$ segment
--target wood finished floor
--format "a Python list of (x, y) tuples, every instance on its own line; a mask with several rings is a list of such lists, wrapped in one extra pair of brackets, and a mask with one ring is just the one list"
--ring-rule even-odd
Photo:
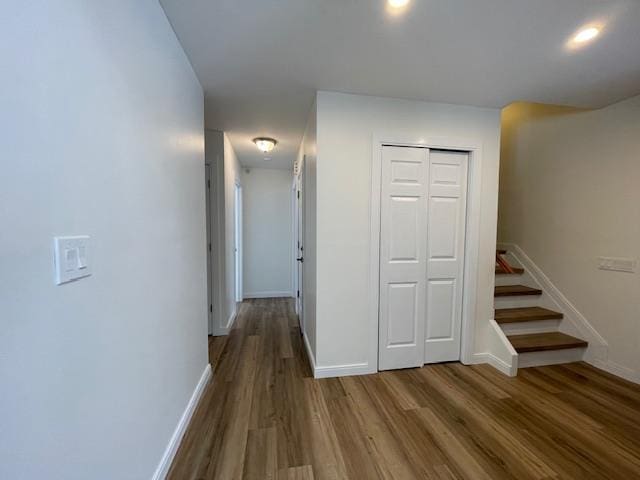
[(204, 479), (458, 479), (640, 479), (640, 387), (582, 363), (523, 369), (517, 378), (507, 378), (487, 365), (468, 367), (457, 364), (444, 364), (366, 376), (313, 380), (290, 301), (283, 299), (246, 300), (241, 306), (235, 328), (228, 337), (210, 339), (210, 355), (216, 369), (178, 452), (168, 478), (175, 480)]

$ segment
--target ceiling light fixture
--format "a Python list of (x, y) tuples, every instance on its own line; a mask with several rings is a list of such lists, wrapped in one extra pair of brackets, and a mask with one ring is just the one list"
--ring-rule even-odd
[(277, 143), (276, 139), (265, 137), (260, 137), (253, 139), (253, 141), (259, 150), (265, 153), (270, 152), (274, 148)]
[(390, 7), (395, 8), (401, 8), (406, 6), (409, 2), (409, 0), (388, 0), (388, 3)]
[(587, 42), (597, 37), (600, 32), (600, 29), (592, 26), (593, 27), (588, 27), (581, 30), (573, 37), (573, 42), (579, 44)]

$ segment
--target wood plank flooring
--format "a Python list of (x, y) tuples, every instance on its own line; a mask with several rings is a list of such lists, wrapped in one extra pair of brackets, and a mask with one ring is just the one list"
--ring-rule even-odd
[(215, 367), (213, 380), (207, 389), (184, 438), (168, 477), (173, 480), (244, 479), (304, 480), (343, 479), (621, 479), (640, 479), (640, 387), (582, 363), (524, 369), (517, 378), (507, 378), (487, 365), (468, 367), (457, 364), (444, 364), (366, 376), (316, 380), (312, 376), (289, 299), (262, 299), (243, 302), (235, 327), (228, 337), (210, 340), (210, 350)]

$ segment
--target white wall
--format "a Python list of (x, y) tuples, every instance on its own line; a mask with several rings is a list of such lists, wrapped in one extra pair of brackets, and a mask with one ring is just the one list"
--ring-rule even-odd
[(225, 283), (224, 308), (221, 319), (225, 324), (217, 334), (225, 334), (232, 327), (237, 310), (237, 303), (235, 297), (236, 286), (235, 255), (234, 251), (235, 247), (235, 214), (237, 206), (235, 200), (235, 184), (242, 185), (240, 164), (237, 158), (228, 136), (224, 133), (224, 170), (223, 174), (224, 182), (224, 238), (225, 258), (224, 265)]
[(640, 381), (640, 275), (597, 270), (597, 256), (640, 258), (640, 187), (640, 95), (600, 110), (584, 111), (544, 105), (514, 104), (503, 111), (503, 127), (499, 235), (501, 241), (519, 245), (609, 344), (609, 361), (602, 367)]
[(377, 337), (377, 319), (370, 315), (370, 234), (372, 141), (375, 134), (415, 141), (426, 138), (457, 138), (482, 147), (482, 200), (479, 206), (481, 227), (479, 248), (480, 262), (479, 266), (475, 349), (478, 353), (487, 351), (489, 322), (493, 317), (493, 295), (497, 213), (500, 120), (500, 110), (324, 92), (319, 92), (317, 98), (317, 323), (317, 363), (319, 367), (334, 368), (344, 366), (355, 371), (375, 371), (377, 367), (377, 345), (371, 341)]
[[(4, 2), (2, 12), (3, 73), (0, 77), (0, 134), (2, 147), (0, 185), (0, 363), (0, 479), (137, 480), (151, 477), (207, 363), (206, 330), (206, 275), (203, 134), (203, 96), (201, 88), (157, 0), (93, 2), (77, 0), (34, 0), (27, 2)], [(57, 287), (53, 280), (52, 237), (70, 234), (90, 234), (93, 276)]]
[(305, 131), (296, 161), (298, 168), (298, 175), (302, 175), (303, 207), (303, 242), (304, 252), (302, 293), (303, 301), (304, 337), (312, 362), (315, 363), (316, 351), (316, 303), (317, 299), (316, 292), (317, 284), (316, 280), (317, 272), (317, 230), (316, 226), (317, 208), (317, 107), (315, 100), (309, 114)]
[(292, 245), (291, 241), (292, 231), (292, 172), (288, 170), (259, 168), (242, 169), (243, 201), (243, 285), (245, 298), (283, 297), (292, 297)]

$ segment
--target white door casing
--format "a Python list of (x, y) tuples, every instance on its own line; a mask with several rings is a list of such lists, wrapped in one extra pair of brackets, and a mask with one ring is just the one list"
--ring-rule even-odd
[(469, 153), (465, 152), (429, 150), (429, 174), (428, 197), (426, 315), (424, 363), (455, 361), (460, 359), (462, 303), (464, 268), (467, 178)]
[(235, 302), (243, 302), (243, 254), (242, 223), (243, 219), (242, 188), (240, 184), (235, 184), (234, 199), (235, 208), (234, 209), (234, 257), (235, 279)]
[(383, 146), (382, 151), (380, 264), (379, 351), (379, 369), (383, 370), (421, 366), (424, 360), (426, 257), (426, 237), (427, 227), (426, 208), (428, 172), (428, 149), (405, 147)]
[(297, 218), (296, 223), (297, 230), (296, 235), (296, 266), (297, 278), (296, 305), (301, 331), (304, 331), (303, 304), (304, 300), (303, 291), (304, 284), (303, 273), (304, 249), (304, 172), (303, 168), (304, 164), (304, 157), (303, 164), (299, 167), (300, 171), (296, 183), (296, 214)]

